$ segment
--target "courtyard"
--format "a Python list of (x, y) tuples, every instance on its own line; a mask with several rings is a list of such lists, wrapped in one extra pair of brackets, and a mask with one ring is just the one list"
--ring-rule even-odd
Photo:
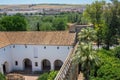
[(23, 74), (19, 73), (21, 74), (15, 73), (10, 73), (6, 75), (7, 79), (8, 80), (19, 80), (17, 79), (22, 80), (37, 80), (40, 74)]

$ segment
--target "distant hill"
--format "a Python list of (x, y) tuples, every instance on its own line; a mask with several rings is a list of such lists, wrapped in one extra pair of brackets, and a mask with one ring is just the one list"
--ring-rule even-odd
[(41, 8), (65, 8), (78, 7), (85, 7), (87, 5), (83, 5), (79, 4), (81, 5), (75, 4), (28, 4), (24, 5), (0, 5), (0, 9), (10, 9), (17, 8), (21, 9), (26, 8), (30, 8), (34, 9)]

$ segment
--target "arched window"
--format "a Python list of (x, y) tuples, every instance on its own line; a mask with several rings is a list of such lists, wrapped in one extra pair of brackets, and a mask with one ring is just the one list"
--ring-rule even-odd
[(27, 58), (23, 60), (24, 71), (25, 69), (27, 72), (32, 71), (32, 61), (29, 59)]
[(54, 70), (59, 70), (63, 64), (64, 63), (60, 60), (55, 60), (54, 63)]
[(15, 65), (17, 66), (18, 65), (18, 61), (15, 61)]
[(42, 70), (45, 71), (49, 71), (51, 68), (51, 64), (49, 60), (45, 59), (42, 61)]
[(9, 72), (9, 66), (8, 62), (5, 62), (3, 65), (3, 73), (5, 74)]

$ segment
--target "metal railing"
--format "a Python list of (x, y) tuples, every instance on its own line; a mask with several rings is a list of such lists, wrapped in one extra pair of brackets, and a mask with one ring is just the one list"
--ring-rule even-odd
[(76, 67), (78, 66), (72, 63), (72, 58), (75, 53), (75, 52), (77, 48), (78, 44), (78, 42), (72, 50), (71, 50), (64, 63), (58, 73), (54, 80), (76, 80), (77, 76), (77, 74), (76, 74), (78, 70), (77, 71), (78, 68)]

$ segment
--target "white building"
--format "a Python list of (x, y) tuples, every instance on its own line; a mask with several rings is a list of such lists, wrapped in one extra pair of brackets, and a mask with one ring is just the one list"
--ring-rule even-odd
[(19, 71), (28, 70), (33, 72), (36, 71), (52, 70), (56, 70), (60, 68), (64, 62), (71, 49), (73, 48), (75, 41), (75, 33), (70, 33), (66, 31), (54, 31), (52, 32), (0, 32), (0, 72), (4, 74), (4, 73), (8, 73), (15, 70)]

